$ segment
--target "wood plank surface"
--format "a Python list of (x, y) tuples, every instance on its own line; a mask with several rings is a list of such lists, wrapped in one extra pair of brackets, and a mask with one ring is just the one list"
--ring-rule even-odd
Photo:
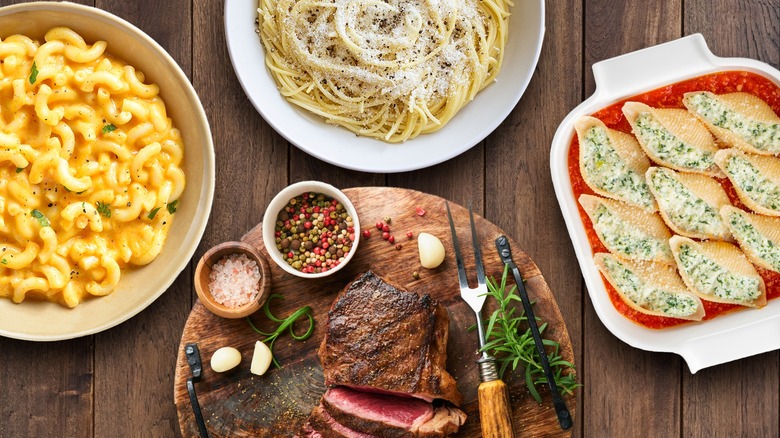
[[(291, 146), (260, 117), (246, 98), (232, 69), (225, 44), (222, 0), (176, 0), (169, 2), (78, 0), (113, 12), (145, 30), (173, 55), (193, 82), (211, 123), (216, 155), (216, 190), (211, 219), (194, 260), (215, 243), (237, 239), (260, 220), (267, 202), (288, 183), (315, 178), (341, 187), (390, 186), (422, 190), (464, 205), (472, 203), (477, 212), (502, 229), (538, 264), (567, 323), (583, 388), (577, 394), (578, 409), (573, 436), (747, 436), (780, 436), (780, 354), (776, 351), (691, 374), (679, 356), (639, 351), (614, 338), (597, 318), (583, 284), (551, 186), (548, 161), (550, 144), (555, 129), (567, 112), (594, 91), (591, 64), (610, 57), (700, 31), (715, 55), (749, 57), (780, 67), (780, 2), (776, 0), (666, 0), (613, 2), (608, 0), (546, 1), (546, 32), (541, 59), (526, 94), (504, 123), (482, 143), (457, 157), (429, 169), (386, 175), (343, 170), (310, 157)], [(138, 316), (104, 333), (74, 340), (40, 344), (0, 338), (0, 437), (47, 436), (179, 436), (172, 390), (177, 346), (194, 300), (191, 263), (168, 292)], [(0, 6), (23, 2), (19, 0), (0, 0)]]
[[(225, 320), (197, 305), (186, 323), (179, 350), (174, 397), (184, 434), (189, 435), (197, 431), (186, 387), (186, 380), (191, 374), (184, 352), (185, 344), (193, 342), (198, 344), (204, 364), (203, 379), (195, 385), (204, 416), (212, 436), (290, 436), (298, 430), (324, 391), (324, 380), (316, 351), (324, 335), (328, 311), (337, 293), (356, 276), (370, 269), (387, 280), (415, 293), (430, 295), (448, 309), (450, 320), (447, 369), (453, 374), (464, 397), (463, 409), (470, 417), (456, 436), (465, 437), (481, 436), (477, 400), (478, 372), (476, 364), (478, 344), (475, 334), (467, 330), (474, 322), (473, 312), (460, 297), (452, 243), (443, 198), (416, 191), (394, 188), (364, 187), (343, 190), (355, 205), (364, 229), (373, 229), (375, 235), (360, 242), (354, 258), (342, 271), (324, 279), (306, 280), (285, 273), (271, 262), (272, 280), (271, 292), (284, 295), (284, 302), (274, 302), (275, 315), (287, 315), (306, 304), (314, 309), (315, 329), (312, 338), (303, 343), (294, 342), (287, 338), (277, 343), (275, 353), (284, 368), (271, 370), (267, 376), (257, 377), (249, 373), (248, 366), (257, 336), (244, 320)], [(560, 343), (562, 357), (573, 362), (573, 352), (564, 322), (543, 276), (533, 261), (512, 242), (514, 258), (524, 277), (537, 317), (549, 323), (544, 336)], [(547, 402), (539, 406), (531, 397), (522, 381), (508, 373), (507, 378), (512, 404), (515, 430), (529, 436), (570, 436), (571, 431), (560, 430), (547, 389), (540, 389)], [(428, 271), (420, 266), (416, 243), (405, 236), (406, 230), (414, 233), (427, 232), (439, 237), (445, 245), (447, 256), (440, 268)], [(503, 266), (493, 241), (504, 232), (481, 217), (475, 217), (486, 274), (494, 278), (500, 276)], [(452, 202), (450, 206), (459, 235), (467, 271), (475, 281), (474, 258), (470, 243), (468, 210)], [(242, 352), (244, 359), (236, 371), (224, 374), (215, 374), (207, 363), (213, 352), (224, 346), (232, 346)], [(372, 224), (386, 216), (392, 217), (391, 227), (401, 249), (381, 239)], [(241, 239), (267, 254), (262, 238), (262, 227), (258, 224)], [(576, 398), (565, 396), (570, 411), (576, 419)], [(257, 325), (268, 322), (260, 313), (252, 317)], [(416, 215), (416, 207), (423, 207), (427, 213), (423, 216)], [(418, 270), (420, 278), (416, 281), (411, 274)]]
[[(685, 436), (695, 437), (720, 436), (754, 436), (759, 437), (780, 436), (780, 417), (778, 413), (780, 380), (780, 354), (776, 351), (721, 366), (705, 369), (694, 375), (682, 372), (682, 431)], [(749, 57), (763, 61), (780, 69), (780, 1), (754, 2), (740, 2), (689, 0), (684, 5), (684, 28), (686, 33), (702, 33), (713, 53), (725, 57)], [(710, 18), (715, 14), (723, 18), (716, 23)], [(732, 422), (724, 423), (719, 418), (731, 418)]]
[[(679, 387), (684, 364), (680, 357), (672, 354), (659, 354), (633, 348), (613, 337), (598, 319), (588, 297), (583, 314), (583, 326), (588, 328), (582, 347), (588, 352), (583, 362), (584, 399), (590, 401), (583, 406), (583, 436), (635, 436), (640, 431), (647, 436), (675, 436), (681, 427)], [(599, 1), (586, 1), (584, 14), (585, 28), (585, 50), (584, 54), (585, 74), (585, 99), (596, 90), (591, 67), (593, 63), (680, 37), (681, 1), (656, 1), (630, 0), (625, 2)], [(640, 387), (643, 397), (631, 397)]]

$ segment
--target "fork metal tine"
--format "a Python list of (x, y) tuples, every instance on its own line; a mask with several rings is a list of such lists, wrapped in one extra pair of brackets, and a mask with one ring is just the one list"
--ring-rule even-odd
[(479, 285), (486, 285), (486, 280), (484, 268), (482, 260), (481, 250), (478, 241), (472, 208), (470, 203), (469, 205), (470, 224), (471, 226), (472, 242), (474, 250), (476, 270), (477, 270), (477, 279)]
[(450, 225), (458, 272), (459, 283), (461, 288), (468, 288), (468, 281), (465, 270), (465, 266), (461, 254), (459, 243), (456, 232), (453, 220), (448, 203), (445, 200), (445, 204)]

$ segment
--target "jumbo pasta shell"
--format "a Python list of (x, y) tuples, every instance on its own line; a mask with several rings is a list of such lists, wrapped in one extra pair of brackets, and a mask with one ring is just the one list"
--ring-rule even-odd
[(760, 215), (746, 212), (733, 206), (724, 206), (720, 212), (726, 223), (743, 251), (751, 262), (760, 267), (780, 273), (780, 218)]
[(720, 141), (727, 145), (748, 152), (763, 155), (780, 155), (780, 119), (768, 104), (761, 99), (753, 95), (741, 92), (718, 95), (704, 91), (685, 93), (683, 103), (692, 114), (701, 120)]
[(580, 171), (584, 181), (596, 193), (605, 197), (622, 201), (636, 206), (650, 212), (655, 211), (657, 207), (643, 177), (651, 162), (633, 136), (607, 128), (601, 120), (587, 115), (577, 120), (575, 127), (579, 143), (579, 157)]
[(705, 313), (701, 300), (696, 296), (688, 291), (685, 284), (672, 266), (662, 263), (627, 261), (606, 253), (599, 253), (594, 256), (595, 264), (604, 277), (615, 289), (620, 297), (630, 308), (644, 314), (698, 321), (704, 317)]
[(688, 288), (700, 298), (704, 300), (720, 303), (738, 304), (743, 306), (759, 308), (766, 305), (766, 288), (763, 280), (741, 250), (733, 244), (720, 241), (697, 242), (681, 236), (675, 236), (670, 239), (670, 244), (677, 263), (679, 273)]
[(579, 197), (579, 202), (588, 215), (598, 236), (610, 252), (626, 259), (654, 261), (670, 264), (675, 263), (668, 244), (671, 234), (661, 218), (657, 213), (650, 213), (640, 208), (615, 200), (584, 194)]
[(743, 203), (754, 212), (771, 216), (780, 216), (780, 158), (750, 154), (733, 148), (721, 150), (715, 154), (715, 161), (732, 183), (738, 196)]
[(659, 211), (665, 223), (676, 233), (684, 236), (702, 239), (710, 239), (727, 240), (731, 239), (730, 231), (720, 216), (719, 211), (722, 206), (731, 204), (727, 194), (718, 182), (712, 178), (705, 175), (680, 172), (676, 172), (670, 169), (659, 167), (651, 167), (647, 173), (648, 185), (659, 206)]
[(622, 108), (622, 112), (626, 117), (638, 142), (644, 151), (654, 162), (679, 171), (694, 172), (716, 177), (723, 177), (722, 173), (714, 161), (714, 154), (719, 150), (708, 128), (694, 116), (684, 109), (660, 108), (653, 108), (643, 103), (637, 102), (626, 102)]

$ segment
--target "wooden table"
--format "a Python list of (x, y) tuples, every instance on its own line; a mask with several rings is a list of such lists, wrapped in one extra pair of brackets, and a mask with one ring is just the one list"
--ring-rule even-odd
[[(575, 348), (578, 375), (583, 386), (579, 391), (574, 436), (682, 436), (767, 437), (780, 435), (780, 355), (777, 351), (704, 370), (692, 376), (679, 356), (641, 351), (624, 344), (607, 331), (592, 309), (551, 185), (548, 156), (553, 133), (563, 117), (594, 90), (591, 64), (604, 59), (700, 31), (716, 55), (754, 58), (780, 68), (780, 0), (561, 1), (546, 2), (546, 33), (541, 59), (526, 94), (505, 122), (483, 142), (460, 156), (429, 169), (399, 174), (373, 174), (342, 170), (301, 153), (266, 124), (247, 100), (230, 65), (223, 27), (223, 1), (213, 0), (170, 0), (153, 2), (120, 0), (77, 1), (114, 12), (147, 32), (171, 53), (191, 79), (209, 116), (216, 150), (216, 194), (211, 219), (196, 256), (217, 243), (236, 239), (261, 220), (266, 204), (274, 194), (289, 183), (314, 178), (340, 186), (401, 186), (432, 193), (462, 204), (473, 203), (477, 211), (510, 234), (538, 264), (557, 299)], [(56, 343), (36, 343), (0, 338), (0, 437), (97, 436), (179, 436), (179, 429), (172, 397), (176, 352), (184, 323), (195, 299), (192, 281), (194, 266), (192, 261), (168, 292), (133, 319), (97, 335)], [(0, 6), (17, 2), (0, 0)]]

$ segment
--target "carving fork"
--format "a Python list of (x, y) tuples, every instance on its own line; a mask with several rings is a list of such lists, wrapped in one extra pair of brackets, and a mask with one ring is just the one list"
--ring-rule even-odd
[[(495, 359), (483, 350), (481, 358), (477, 361), (479, 368), (481, 382), (478, 389), (479, 406), (482, 434), (483, 438), (506, 438), (513, 437), (511, 410), (506, 385), (498, 376)], [(485, 337), (481, 314), (481, 310), (488, 291), (486, 283), (486, 279), (471, 206), (469, 208), (472, 242), (474, 249), (478, 285), (475, 289), (469, 287), (464, 264), (454, 224), (448, 203), (445, 203), (452, 235), (453, 245), (456, 259), (461, 296), (475, 313), (476, 317), (480, 349), (485, 346)]]

